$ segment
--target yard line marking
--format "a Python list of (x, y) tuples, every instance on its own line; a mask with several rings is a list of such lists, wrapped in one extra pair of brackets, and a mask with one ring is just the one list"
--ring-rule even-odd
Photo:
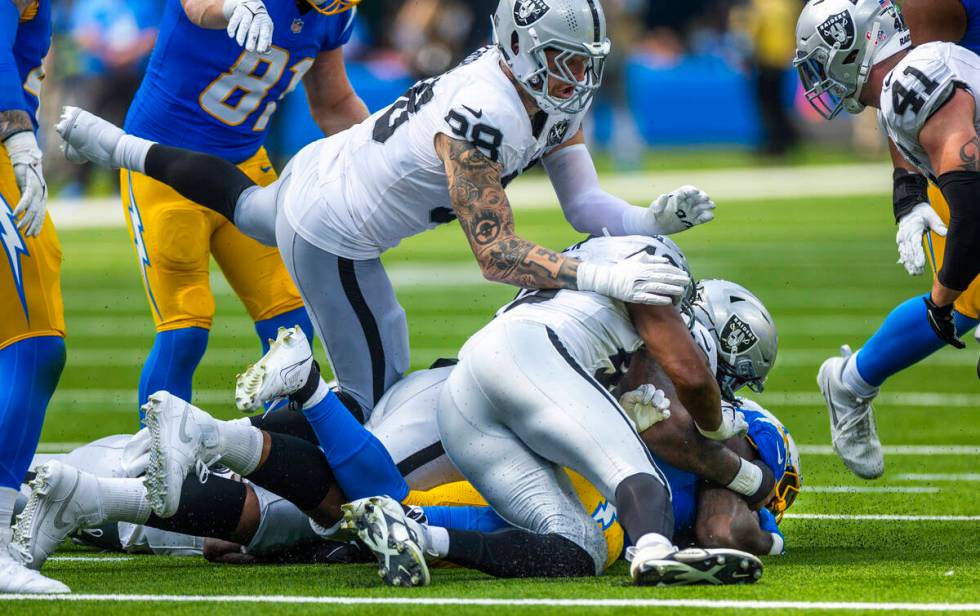
[[(894, 445), (883, 447), (884, 453), (891, 455), (942, 455), (975, 456), (980, 455), (980, 446), (964, 445)], [(831, 445), (799, 445), (798, 449), (801, 454), (812, 455), (836, 455)]]
[(0, 596), (0, 601), (96, 602), (140, 602), (286, 604), (369, 605), (439, 606), (560, 607), (580, 608), (585, 607), (607, 608), (612, 607), (668, 607), (683, 608), (773, 610), (785, 609), (802, 610), (946, 612), (963, 612), (980, 611), (980, 603), (821, 602), (745, 600), (675, 599), (509, 599), (434, 597), (366, 597), (255, 595), (155, 595), (87, 594), (34, 595), (11, 594)]
[(56, 556), (46, 559), (49, 561), (88, 562), (120, 562), (133, 560), (133, 557), (92, 557), (70, 556)]
[[(876, 405), (927, 407), (951, 407), (975, 409), (980, 407), (980, 394), (956, 394), (933, 392), (902, 392), (895, 391), (882, 394), (876, 398)], [(774, 406), (814, 406), (823, 407), (826, 403), (818, 391), (812, 392), (766, 392), (754, 398), (761, 404)], [(969, 365), (975, 365), (975, 360), (971, 356)]]
[(872, 486), (805, 486), (806, 493), (858, 494), (871, 493), (923, 494), (933, 494), (941, 492), (940, 488), (932, 487)]
[(980, 473), (965, 473), (943, 474), (924, 474), (909, 473), (897, 475), (894, 479), (905, 481), (959, 481), (976, 482), (980, 481)]
[(930, 521), (953, 522), (980, 522), (980, 515), (968, 516), (940, 515), (912, 515), (890, 514), (814, 514), (801, 513), (797, 514), (784, 514), (785, 518), (813, 520), (865, 521)]

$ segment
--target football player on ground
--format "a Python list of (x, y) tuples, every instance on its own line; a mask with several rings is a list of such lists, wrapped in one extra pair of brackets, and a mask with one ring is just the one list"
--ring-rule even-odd
[[(871, 403), (885, 379), (949, 344), (963, 348), (958, 336), (976, 326), (980, 283), (975, 282), (980, 263), (977, 253), (980, 221), (975, 205), (980, 185), (980, 148), (976, 135), (976, 83), (980, 76), (980, 61), (974, 53), (951, 43), (926, 43), (910, 49), (912, 38), (899, 10), (892, 2), (830, 0), (807, 5), (798, 22), (797, 64), (810, 103), (828, 119), (843, 110), (858, 114), (866, 105), (879, 109), (878, 115), (892, 142), (896, 161), (894, 200), (901, 260), (911, 274), (922, 274), (926, 258), (921, 239), (925, 230), (930, 264), (936, 275), (931, 294), (908, 300), (893, 311), (876, 334), (854, 356), (845, 345), (842, 357), (830, 358), (821, 367), (817, 380), (829, 408), (834, 448), (851, 470), (863, 478), (878, 478), (885, 470)], [(926, 6), (912, 5), (915, 21), (932, 37), (962, 36), (969, 21), (943, 20), (944, 28), (929, 27), (924, 12), (957, 13), (948, 1)]]
[(37, 447), (46, 408), (59, 380), (65, 361), (65, 328), (60, 281), (61, 248), (53, 225), (46, 213), (47, 189), (42, 170), (42, 153), (35, 138), (37, 112), (43, 71), (42, 62), (48, 51), (51, 37), (51, 4), (49, 0), (17, 0), (0, 2), (0, 244), (3, 248), (0, 269), (0, 461), (0, 593), (47, 593), (68, 592), (67, 586), (21, 566), (8, 555), (13, 510), (21, 481)]
[[(712, 219), (714, 205), (703, 192), (688, 186), (656, 199), (649, 208), (635, 207), (601, 190), (580, 126), (599, 85), (609, 47), (602, 10), (596, 0), (501, 0), (493, 19), (496, 45), (480, 50), (447, 74), (419, 82), (396, 102), (350, 130), (306, 147), (291, 161), (278, 182), (262, 188), (224, 160), (132, 136), (80, 109), (67, 109), (59, 126), (69, 158), (146, 173), (232, 220), (246, 234), (279, 249), (314, 319), (350, 411), (367, 419), (378, 398), (409, 368), (409, 347), (406, 319), (379, 256), (405, 238), (458, 218), (486, 279), (525, 287), (598, 291), (626, 301), (667, 305), (676, 300), (687, 278), (672, 265), (644, 254), (616, 268), (571, 259), (518, 236), (504, 187), (528, 167), (543, 160), (566, 217), (577, 230), (597, 235), (674, 233)], [(266, 361), (260, 361), (240, 379), (240, 406), (253, 411), (264, 382)], [(718, 409), (698, 419), (703, 428), (727, 436)], [(336, 395), (327, 395), (324, 419), (345, 410)]]
[[(219, 157), (258, 186), (273, 184), (277, 176), (262, 144), (279, 101), (303, 81), (315, 121), (326, 135), (338, 133), (368, 117), (368, 111), (348, 82), (341, 47), (350, 36), (355, 11), (348, 0), (294, 0), (265, 3), (261, 0), (166, 0), (158, 38), (144, 79), (130, 107), (125, 126), (130, 134), (171, 146), (191, 148)], [(122, 203), (157, 334), (140, 376), (138, 407), (145, 403), (149, 394), (162, 389), (189, 400), (192, 396), (192, 377), (205, 352), (216, 306), (209, 284), (209, 260), (212, 255), (253, 320), (264, 351), (280, 326), (300, 325), (312, 336), (312, 328), (300, 297), (276, 251), (242, 234), (229, 221), (138, 171), (120, 171)]]

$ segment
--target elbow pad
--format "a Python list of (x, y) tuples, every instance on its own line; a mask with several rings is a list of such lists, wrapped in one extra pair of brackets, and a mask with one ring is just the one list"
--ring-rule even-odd
[(949, 206), (950, 216), (942, 269), (938, 274), (938, 281), (948, 288), (959, 291), (965, 290), (980, 272), (980, 172), (968, 171), (957, 171), (944, 174), (938, 178), (938, 184)]

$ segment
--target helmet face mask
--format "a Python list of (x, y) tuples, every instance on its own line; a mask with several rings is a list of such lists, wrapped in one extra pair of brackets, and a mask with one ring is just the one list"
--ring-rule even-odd
[(850, 93), (846, 85), (828, 76), (825, 68), (826, 60), (820, 61), (818, 57), (827, 55), (825, 49), (817, 48), (812, 51), (805, 57), (797, 59), (794, 63), (797, 67), (807, 100), (816, 111), (827, 120), (834, 119), (844, 108), (844, 100)]
[(307, 3), (317, 12), (326, 16), (334, 15), (342, 13), (352, 9), (360, 3), (360, 0), (307, 0)]

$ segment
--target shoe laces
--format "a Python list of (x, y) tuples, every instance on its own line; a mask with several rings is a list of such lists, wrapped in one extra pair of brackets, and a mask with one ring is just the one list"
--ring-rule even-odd
[(861, 439), (866, 440), (875, 433), (873, 414), (870, 404), (862, 404), (861, 408), (842, 417), (839, 426), (840, 433), (852, 433), (857, 435)]

